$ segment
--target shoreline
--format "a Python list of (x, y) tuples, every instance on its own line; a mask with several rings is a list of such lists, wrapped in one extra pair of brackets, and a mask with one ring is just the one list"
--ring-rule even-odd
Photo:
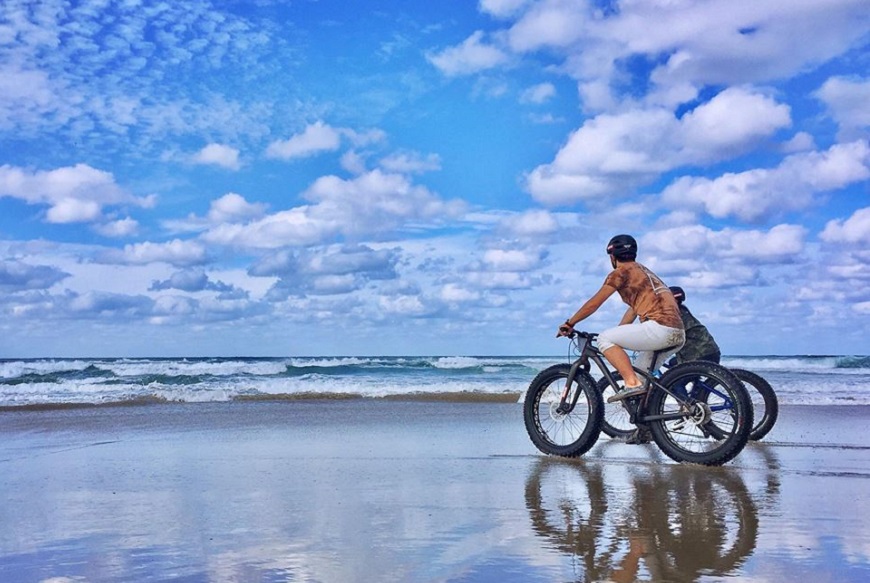
[(219, 401), (176, 401), (159, 397), (145, 397), (133, 399), (100, 403), (43, 403), (19, 405), (0, 405), (0, 412), (33, 411), (44, 411), (74, 409), (179, 405), (227, 404), (250, 402), (299, 402), (314, 401), (357, 400), (415, 402), (517, 403), (523, 394), (522, 392), (499, 393), (488, 393), (468, 391), (456, 392), (423, 392), (373, 396), (350, 392), (306, 392), (278, 394), (239, 395), (227, 400)]
[[(138, 397), (133, 399), (95, 403), (81, 402), (59, 403), (38, 403), (18, 405), (0, 405), (0, 413), (29, 412), (63, 410), (169, 406), (229, 405), (243, 403), (271, 403), (339, 401), (406, 402), (435, 403), (491, 403), (495, 404), (514, 403), (521, 405), (524, 392), (491, 393), (471, 391), (439, 392), (425, 392), (379, 395), (372, 395), (350, 392), (320, 392), (309, 391), (296, 393), (244, 395), (238, 395), (226, 400), (182, 401), (155, 396)], [(780, 403), (780, 407), (791, 408), (860, 409), (870, 411), (870, 404), (860, 403), (832, 403), (827, 402), (818, 404), (802, 403)]]

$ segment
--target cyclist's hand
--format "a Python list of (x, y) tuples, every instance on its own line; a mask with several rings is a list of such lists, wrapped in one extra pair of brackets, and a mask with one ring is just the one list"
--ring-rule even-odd
[(575, 330), (566, 322), (559, 327), (556, 337), (571, 336)]

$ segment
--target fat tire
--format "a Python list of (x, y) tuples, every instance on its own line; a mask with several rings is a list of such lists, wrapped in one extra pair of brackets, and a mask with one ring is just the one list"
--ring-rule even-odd
[[(658, 382), (667, 388), (688, 377), (709, 377), (728, 390), (736, 415), (736, 431), (717, 440), (714, 448), (704, 452), (690, 452), (678, 446), (670, 437), (664, 421), (650, 421), (649, 425), (653, 438), (659, 447), (667, 456), (676, 461), (712, 466), (721, 465), (731, 460), (742, 451), (746, 444), (753, 426), (752, 418), (753, 408), (748, 392), (734, 373), (719, 365), (705, 361), (692, 361), (675, 366), (668, 370)], [(656, 390), (651, 395), (647, 410), (648, 415), (656, 415), (664, 412), (665, 400), (669, 395), (662, 390)]]
[(759, 417), (754, 410), (754, 424), (750, 433), (749, 439), (753, 441), (761, 440), (764, 437), (771, 431), (777, 420), (778, 416), (778, 399), (772, 387), (764, 378), (757, 374), (747, 370), (741, 369), (730, 369), (744, 385), (750, 393), (750, 399), (753, 390), (759, 393), (763, 398), (765, 410), (763, 415)]
[[(584, 428), (579, 437), (571, 443), (560, 445), (549, 439), (541, 421), (541, 398), (553, 384), (557, 382), (557, 395), (561, 393), (570, 371), (570, 365), (560, 364), (543, 369), (531, 382), (524, 399), (524, 419), (527, 432), (534, 445), (543, 453), (565, 457), (578, 457), (585, 453), (596, 443), (601, 431), (603, 416), (603, 400), (592, 377), (586, 371), (578, 370), (574, 380), (574, 390), (582, 391), (588, 406), (588, 414)], [(583, 406), (582, 399), (577, 402), (577, 407)]]

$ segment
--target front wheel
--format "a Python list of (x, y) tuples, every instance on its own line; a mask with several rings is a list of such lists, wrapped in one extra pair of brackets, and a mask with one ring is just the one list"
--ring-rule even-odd
[(552, 366), (540, 372), (533, 380), (528, 388), (524, 402), (524, 418), (526, 429), (532, 442), (541, 451), (548, 454), (566, 457), (576, 457), (582, 455), (594, 445), (600, 434), (603, 416), (603, 400), (591, 376), (585, 371), (578, 371), (570, 387), (568, 402), (570, 403), (576, 394), (577, 399), (573, 409), (567, 413), (559, 410), (562, 397), (570, 371), (570, 366), (566, 364)]
[(754, 411), (754, 425), (750, 433), (749, 439), (755, 441), (760, 440), (771, 431), (778, 417), (778, 400), (772, 386), (762, 377), (749, 371), (741, 369), (730, 369), (741, 380), (749, 393)]
[(656, 390), (650, 396), (647, 412), (650, 417), (662, 416), (648, 422), (654, 439), (663, 452), (676, 461), (710, 465), (721, 465), (733, 459), (745, 446), (752, 428), (753, 410), (747, 390), (733, 373), (719, 365), (704, 361), (695, 361), (681, 364), (670, 369), (659, 382), (681, 398), (677, 399), (663, 390)]

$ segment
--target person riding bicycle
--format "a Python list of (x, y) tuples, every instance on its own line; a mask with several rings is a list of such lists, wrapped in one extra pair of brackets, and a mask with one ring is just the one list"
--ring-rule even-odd
[(677, 301), (686, 337), (685, 343), (675, 356), (677, 363), (701, 360), (719, 363), (721, 359), (721, 350), (706, 327), (695, 317), (684, 303), (686, 295), (683, 289), (677, 286), (671, 286), (670, 289)]
[[(557, 337), (570, 334), (576, 324), (593, 314), (614, 292), (618, 292), (623, 302), (629, 306), (618, 326), (605, 330), (598, 335), (598, 346), (605, 357), (621, 376), (625, 384), (624, 389), (607, 400), (612, 402), (644, 394), (648, 386), (640, 381), (625, 350), (639, 351), (635, 363), (641, 369), (649, 369), (656, 354), (656, 368), (681, 348), (685, 340), (685, 334), (678, 306), (670, 289), (649, 269), (636, 261), (638, 246), (636, 240), (630, 235), (622, 234), (613, 237), (605, 248), (610, 257), (613, 270), (606, 278), (602, 287), (559, 327)], [(638, 316), (641, 322), (633, 323)]]

